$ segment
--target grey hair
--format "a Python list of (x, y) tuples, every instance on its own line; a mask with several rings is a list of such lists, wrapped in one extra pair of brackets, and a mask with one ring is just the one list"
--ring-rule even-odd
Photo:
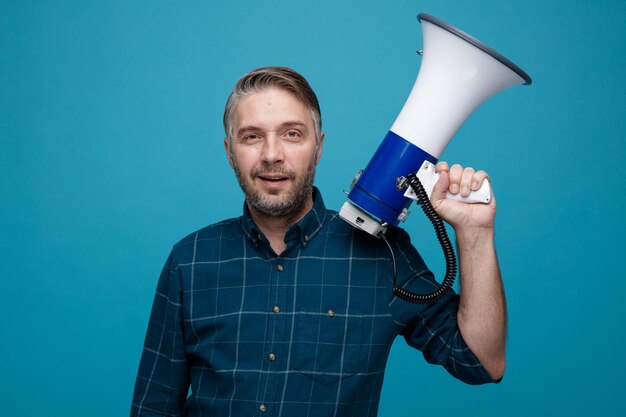
[(322, 124), (321, 113), (319, 103), (315, 93), (305, 78), (295, 71), (287, 67), (275, 66), (269, 66), (256, 69), (244, 75), (238, 80), (229, 96), (225, 107), (223, 119), (225, 132), (227, 137), (232, 141), (232, 120), (234, 111), (236, 107), (243, 98), (251, 94), (256, 93), (269, 88), (275, 88), (287, 91), (291, 93), (299, 100), (310, 109), (315, 129), (316, 140), (319, 146), (321, 140)]

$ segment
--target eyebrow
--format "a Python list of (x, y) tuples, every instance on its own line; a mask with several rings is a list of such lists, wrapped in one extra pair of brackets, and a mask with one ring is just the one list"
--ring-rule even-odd
[[(308, 129), (307, 125), (303, 122), (299, 121), (288, 121), (281, 123), (278, 127), (279, 130), (287, 128), (298, 128), (308, 133)], [(249, 126), (244, 126), (237, 131), (237, 135), (238, 137), (245, 133), (259, 131), (264, 130), (259, 127), (252, 125), (247, 125)]]

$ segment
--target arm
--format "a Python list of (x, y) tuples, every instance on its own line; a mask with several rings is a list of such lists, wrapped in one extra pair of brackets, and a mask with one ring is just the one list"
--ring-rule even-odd
[(503, 375), (505, 367), (506, 311), (504, 293), (494, 243), (494, 224), (496, 208), (495, 198), (488, 204), (467, 204), (445, 199), (446, 190), (466, 196), (472, 190), (477, 190), (484, 179), (489, 177), (484, 171), (476, 171), (456, 165), (449, 167), (447, 163), (443, 162), (437, 165), (437, 171), (441, 176), (433, 191), (431, 201), (438, 214), (455, 229), (459, 258), (461, 295), (457, 319), (461, 334), (469, 347), (483, 365), (493, 379), (499, 379)]
[(162, 271), (158, 284), (151, 313), (135, 386), (131, 411), (131, 416), (177, 416), (182, 415), (182, 407), (188, 391), (189, 381), (188, 365), (185, 354), (183, 328), (182, 303), (182, 287), (179, 274), (172, 264), (172, 253)]

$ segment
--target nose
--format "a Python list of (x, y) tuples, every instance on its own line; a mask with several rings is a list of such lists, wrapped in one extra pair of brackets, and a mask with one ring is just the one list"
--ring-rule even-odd
[(284, 152), (283, 145), (280, 139), (273, 135), (269, 135), (263, 143), (261, 154), (261, 158), (263, 163), (270, 165), (283, 162), (284, 158)]

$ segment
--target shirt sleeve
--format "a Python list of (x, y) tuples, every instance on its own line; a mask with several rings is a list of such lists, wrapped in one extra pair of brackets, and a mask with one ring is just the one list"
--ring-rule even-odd
[(173, 255), (170, 254), (159, 279), (151, 313), (135, 386), (131, 410), (131, 417), (148, 416), (181, 416), (182, 408), (188, 392), (189, 382), (189, 374), (184, 345), (182, 303), (182, 286), (180, 276), (177, 270), (173, 268)]
[[(466, 383), (474, 385), (495, 382), (490, 376), (477, 358), (467, 345), (460, 332), (457, 321), (457, 315), (459, 303), (459, 297), (452, 289), (436, 302), (428, 304), (413, 304), (395, 297), (391, 301), (390, 306), (395, 320), (401, 327), (401, 334), (409, 345), (421, 351), (427, 362), (443, 366), (454, 377)], [(395, 240), (398, 264), (398, 285), (414, 293), (428, 293), (434, 291), (439, 285), (419, 254), (411, 243), (408, 235), (403, 231), (399, 231)]]

